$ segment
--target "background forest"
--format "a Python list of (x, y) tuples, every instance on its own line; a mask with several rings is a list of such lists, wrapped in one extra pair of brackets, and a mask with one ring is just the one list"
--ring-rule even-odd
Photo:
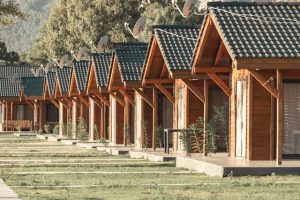
[(9, 50), (17, 51), (21, 56), (21, 60), (37, 65), (47, 62), (48, 59), (59, 59), (63, 54), (68, 53), (73, 49), (76, 53), (81, 46), (86, 46), (91, 50), (91, 41), (96, 45), (101, 36), (108, 35), (110, 39), (110, 46), (115, 42), (130, 41), (135, 40), (124, 27), (124, 22), (129, 22), (131, 29), (140, 16), (147, 16), (147, 24), (144, 33), (137, 39), (141, 41), (147, 41), (151, 32), (151, 26), (158, 24), (199, 24), (200, 17), (196, 16), (187, 20), (181, 17), (179, 13), (171, 7), (171, 0), (90, 0), (86, 1), (78, 0), (16, 0), (25, 16), (24, 20), (19, 21), (8, 29), (0, 32), (0, 38), (6, 42)]

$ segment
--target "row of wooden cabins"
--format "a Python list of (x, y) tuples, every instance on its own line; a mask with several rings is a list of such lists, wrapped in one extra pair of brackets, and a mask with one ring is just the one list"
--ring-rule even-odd
[[(55, 72), (50, 72), (43, 77), (22, 78), (22, 83), (10, 84), (16, 88), (13, 95), (5, 93), (4, 86), (8, 76), (2, 76), (0, 86), (2, 109), (2, 129), (8, 130), (7, 121), (24, 117), (30, 119), (42, 129), (45, 121), (53, 119), (61, 125), (71, 121), (74, 128), (79, 118), (84, 118), (88, 125), (90, 140), (105, 138), (113, 145), (132, 143), (137, 148), (142, 148), (144, 130), (150, 134), (148, 148), (156, 149), (157, 127), (180, 129), (185, 129), (200, 117), (206, 122), (211, 118), (214, 106), (228, 105), (228, 127), (223, 128), (229, 130), (229, 156), (253, 160), (275, 160), (281, 165), (282, 156), (298, 156), (300, 152), (299, 98), (300, 90), (300, 42), (300, 5), (296, 3), (259, 3), (213, 2), (208, 4), (208, 15), (204, 17), (202, 26), (168, 25), (154, 26), (150, 43), (117, 43), (112, 53), (93, 53), (90, 61), (84, 60), (78, 61), (74, 60), (71, 67), (57, 68)], [(183, 149), (177, 134), (173, 134), (173, 151), (179, 151)], [(28, 105), (23, 111), (23, 116), (18, 116), (15, 105), (20, 104)], [(124, 129), (132, 133), (130, 138), (124, 134)], [(218, 144), (221, 150), (224, 146), (224, 141)], [(61, 126), (60, 135), (64, 134)], [(2, 66), (0, 70), (9, 69)], [(28, 73), (19, 75), (30, 76)], [(38, 80), (45, 82), (37, 84)], [(50, 118), (56, 114), (57, 118)], [(224, 134), (221, 130), (220, 135)]]

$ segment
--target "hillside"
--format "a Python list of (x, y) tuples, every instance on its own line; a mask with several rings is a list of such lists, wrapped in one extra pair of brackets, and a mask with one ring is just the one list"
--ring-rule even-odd
[(26, 20), (20, 21), (13, 25), (7, 30), (0, 32), (0, 39), (6, 42), (8, 49), (16, 51), (19, 53), (25, 52), (26, 53), (30, 48), (33, 40), (39, 36), (39, 31), (42, 26), (47, 18), (49, 14), (50, 9), (55, 0), (14, 0), (19, 4), (21, 11), (26, 14)]

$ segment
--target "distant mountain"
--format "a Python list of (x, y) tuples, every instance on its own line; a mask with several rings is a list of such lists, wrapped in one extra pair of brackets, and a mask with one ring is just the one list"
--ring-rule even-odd
[(19, 4), (20, 10), (26, 14), (26, 19), (22, 21), (19, 21), (15, 24), (8, 28), (10, 29), (4, 31), (0, 31), (0, 40), (3, 40), (6, 44), (9, 50), (17, 51), (19, 54), (23, 52), (26, 53), (30, 48), (32, 43), (39, 35), (39, 31), (45, 22), (49, 14), (50, 9), (55, 0), (15, 0), (15, 2)]

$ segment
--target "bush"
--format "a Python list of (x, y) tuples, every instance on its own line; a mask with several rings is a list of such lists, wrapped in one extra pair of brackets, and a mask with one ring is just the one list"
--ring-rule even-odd
[(50, 134), (50, 125), (46, 124), (45, 126), (44, 124), (44, 129), (47, 134)]
[(162, 148), (163, 146), (164, 134), (164, 130), (162, 126), (158, 126), (156, 130), (157, 138), (157, 144), (159, 148)]
[(66, 137), (68, 138), (72, 138), (73, 125), (71, 119), (70, 121), (69, 119), (64, 127), (65, 130), (64, 131)]
[(55, 127), (53, 129), (53, 134), (58, 135), (59, 135), (59, 125), (55, 125)]
[(202, 117), (199, 117), (197, 121), (195, 123), (191, 124), (187, 130), (181, 132), (180, 136), (178, 137), (182, 140), (183, 147), (187, 154), (187, 156), (191, 156), (189, 155), (194, 152), (197, 153), (201, 153), (206, 152), (204, 153), (209, 154), (216, 153), (218, 137), (216, 133), (214, 121), (208, 121), (206, 124), (206, 129), (205, 131), (204, 125), (204, 121)]
[(86, 123), (84, 119), (83, 118), (79, 118), (79, 122), (78, 123), (76, 133), (77, 131), (77, 138), (81, 141), (87, 141), (89, 138), (88, 131), (87, 133)]
[(142, 147), (145, 149), (149, 146), (150, 138), (149, 139), (148, 126), (148, 121), (142, 121), (143, 132), (141, 133), (143, 133), (142, 142)]

